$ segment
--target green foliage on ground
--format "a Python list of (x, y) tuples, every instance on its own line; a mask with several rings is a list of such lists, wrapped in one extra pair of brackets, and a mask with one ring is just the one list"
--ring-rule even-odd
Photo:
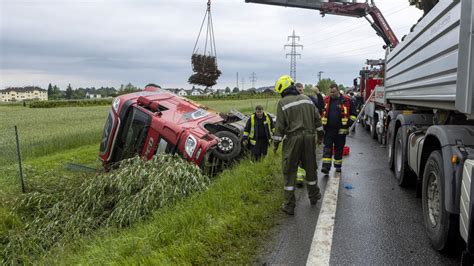
[(97, 233), (97, 237), (85, 238), (73, 245), (64, 248), (52, 250), (45, 259), (46, 264), (73, 264), (98, 265), (107, 264), (202, 265), (216, 264), (221, 265), (250, 264), (258, 253), (261, 242), (276, 223), (283, 194), (283, 180), (281, 176), (280, 157), (270, 154), (263, 162), (253, 163), (247, 160), (219, 175), (207, 191), (193, 195), (175, 205), (167, 207), (156, 212), (152, 219), (121, 231), (102, 231)]
[(110, 106), (112, 102), (112, 98), (108, 98), (104, 99), (94, 99), (88, 100), (84, 99), (76, 100), (66, 100), (44, 101), (35, 101), (30, 103), (29, 106), (31, 108), (46, 108), (69, 107), (82, 107), (97, 106), (101, 106), (105, 105)]
[(186, 162), (178, 156), (168, 155), (160, 155), (149, 161), (144, 161), (137, 157), (123, 161), (118, 170), (71, 182), (71, 180), (64, 181), (52, 191), (38, 183), (34, 191), (20, 196), (13, 202), (15, 212), (25, 219), (25, 225), (20, 231), (11, 230), (7, 237), (8, 241), (3, 253), (3, 261), (10, 264), (25, 263), (32, 263), (37, 260), (37, 256), (43, 254), (52, 247), (64, 245), (85, 235), (89, 235), (99, 228), (108, 227), (124, 228), (145, 219), (156, 209), (169, 205), (195, 192), (205, 190), (209, 183), (209, 179), (203, 175), (197, 166)]

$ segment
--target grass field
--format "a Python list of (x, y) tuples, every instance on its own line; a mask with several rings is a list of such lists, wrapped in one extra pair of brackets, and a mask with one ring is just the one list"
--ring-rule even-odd
[(228, 112), (232, 107), (246, 114), (253, 113), (257, 105), (262, 105), (265, 111), (276, 114), (276, 105), (279, 99), (277, 98), (271, 98), (267, 99), (243, 100), (238, 100), (216, 101), (206, 101), (202, 103), (207, 106), (220, 112)]
[[(264, 163), (255, 165), (247, 161), (219, 177), (220, 183), (210, 190), (211, 196), (197, 196), (178, 205), (179, 212), (175, 213), (174, 209), (166, 209), (158, 212), (152, 220), (144, 223), (142, 230), (138, 227), (123, 231), (109, 230), (101, 231), (97, 237), (88, 238), (77, 245), (71, 246), (67, 245), (51, 252), (45, 259), (47, 264), (68, 260), (72, 263), (108, 263), (111, 256), (115, 263), (138, 261), (146, 263), (169, 263), (188, 264), (220, 262), (225, 264), (233, 262), (249, 263), (257, 245), (257, 241), (271, 225), (281, 197), (280, 186), (274, 186), (281, 181), (278, 161), (268, 160)], [(19, 195), (18, 174), (13, 126), (18, 126), (24, 160), (25, 180), (27, 188), (38, 187), (53, 189), (59, 185), (64, 184), (64, 180), (79, 179), (91, 174), (64, 167), (69, 163), (84, 165), (97, 169), (102, 169), (97, 156), (102, 129), (109, 109), (109, 106), (41, 109), (26, 108), (21, 106), (0, 106), (0, 151), (0, 197), (0, 244), (5, 244), (3, 236), (26, 221), (11, 212), (11, 202)], [(247, 114), (252, 113), (256, 105), (260, 104), (268, 111), (274, 113), (278, 99), (267, 99), (216, 101), (205, 101), (205, 105), (218, 111), (227, 112), (233, 108)], [(188, 242), (181, 242), (168, 246), (175, 236), (170, 233), (156, 243), (154, 236), (163, 232), (156, 228), (167, 228), (171, 233), (181, 228), (188, 230), (176, 234), (183, 237), (189, 234), (193, 236)], [(130, 245), (122, 242), (136, 243), (136, 235), (140, 235), (141, 259), (130, 253)], [(213, 213), (211, 219), (214, 225), (209, 225), (209, 216), (199, 216), (196, 208), (203, 212)], [(109, 244), (117, 248), (115, 253), (105, 252)], [(221, 200), (229, 201), (228, 205), (212, 204)], [(238, 241), (230, 236), (236, 234), (242, 238)], [(146, 256), (149, 248), (157, 249)], [(254, 171), (258, 172), (258, 178), (254, 179)], [(224, 190), (229, 190), (229, 195), (222, 194)], [(188, 220), (196, 217), (195, 223)], [(224, 238), (220, 237), (221, 233), (229, 237)], [(261, 192), (265, 192), (261, 197), (257, 195)], [(234, 210), (229, 213), (225, 210)]]

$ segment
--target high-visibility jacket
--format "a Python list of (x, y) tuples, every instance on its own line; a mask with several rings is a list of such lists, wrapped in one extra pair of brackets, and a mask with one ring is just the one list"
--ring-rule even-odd
[[(257, 130), (255, 121), (256, 117), (256, 113), (252, 114), (248, 120), (243, 133), (243, 136), (249, 138), (249, 142), (252, 146), (256, 144), (256, 132)], [(266, 137), (268, 140), (272, 139), (273, 134), (274, 130), (274, 125), (272, 120), (268, 114), (264, 113), (263, 114), (263, 115), (265, 119), (263, 125), (265, 128)]]
[[(339, 134), (348, 134), (348, 128), (354, 123), (357, 118), (355, 107), (351, 100), (348, 96), (342, 95), (340, 99), (342, 103), (340, 106), (341, 114), (341, 121), (342, 127), (339, 131)], [(326, 96), (324, 100), (324, 109), (322, 114), (322, 118), (321, 118), (323, 126), (327, 126), (328, 120), (329, 110), (331, 98), (330, 96)]]

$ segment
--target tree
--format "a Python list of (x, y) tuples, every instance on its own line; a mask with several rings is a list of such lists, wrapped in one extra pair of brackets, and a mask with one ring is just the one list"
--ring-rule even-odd
[(305, 84), (304, 87), (304, 92), (305, 94), (309, 94), (309, 95), (313, 94), (312, 87), (313, 89), (313, 85), (311, 84)]
[(71, 84), (68, 84), (66, 91), (66, 99), (72, 99), (73, 94), (73, 90), (72, 89)]
[(49, 82), (47, 94), (48, 94), (48, 99), (54, 98), (53, 97), (53, 93), (54, 93), (52, 84), (50, 83)]
[(118, 92), (119, 95), (141, 91), (141, 89), (137, 87), (136, 87), (130, 83), (129, 83), (126, 85), (121, 84), (120, 90)]
[(343, 84), (339, 84), (338, 86), (340, 91), (341, 90), (345, 92), (347, 91), (347, 86), (346, 88)]
[(233, 89), (233, 93), (239, 93), (239, 88), (238, 87), (234, 87)]
[(229, 88), (228, 85), (225, 89), (225, 93), (228, 94), (231, 92), (230, 86)]
[(60, 88), (55, 85), (53, 87), (53, 95), (51, 99), (54, 100), (61, 99), (65, 98), (65, 92), (60, 90)]
[(329, 91), (329, 88), (332, 83), (335, 83), (335, 81), (328, 78), (326, 79), (321, 79), (317, 84), (320, 89), (321, 93), (328, 95)]

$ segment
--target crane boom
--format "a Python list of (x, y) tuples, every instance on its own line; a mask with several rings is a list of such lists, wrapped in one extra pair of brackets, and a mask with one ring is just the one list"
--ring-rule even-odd
[[(310, 9), (319, 10), (322, 15), (328, 14), (355, 17), (365, 17), (369, 22), (379, 36), (381, 36), (386, 44), (394, 48), (399, 42), (393, 31), (379, 9), (374, 4), (364, 3), (355, 3), (355, 1), (351, 3), (343, 2), (337, 2), (334, 0), (329, 0), (329, 2), (323, 2), (316, 0), (245, 0), (245, 2), (256, 3), (270, 5)], [(372, 17), (373, 22), (367, 18), (368, 14)]]

